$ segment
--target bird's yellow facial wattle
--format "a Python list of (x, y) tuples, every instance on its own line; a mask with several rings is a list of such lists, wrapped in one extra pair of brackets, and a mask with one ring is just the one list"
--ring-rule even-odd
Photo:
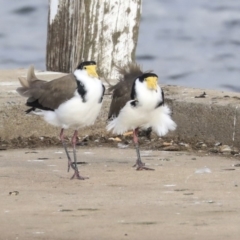
[(96, 71), (96, 65), (87, 65), (89, 66), (85, 66), (87, 72), (90, 77), (94, 77), (98, 78), (98, 75)]
[(147, 77), (145, 80), (147, 84), (147, 87), (151, 90), (157, 90), (158, 80), (158, 78), (156, 77)]

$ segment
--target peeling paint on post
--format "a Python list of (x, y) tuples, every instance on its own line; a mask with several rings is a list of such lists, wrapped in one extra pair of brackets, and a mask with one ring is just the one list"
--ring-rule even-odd
[(75, 69), (79, 62), (86, 60), (95, 60), (98, 65), (100, 75), (108, 79), (116, 79), (117, 75), (115, 66), (124, 64), (135, 59), (135, 53), (136, 49), (141, 12), (141, 0), (118, 0), (114, 1), (104, 0), (49, 0), (49, 7), (48, 35), (47, 46), (47, 53), (46, 60), (47, 70), (67, 72), (71, 72)]
[(54, 20), (56, 15), (57, 15), (59, 2), (58, 0), (51, 0), (50, 2), (50, 6), (49, 11), (50, 9), (49, 14), (49, 19), (51, 25), (53, 21)]

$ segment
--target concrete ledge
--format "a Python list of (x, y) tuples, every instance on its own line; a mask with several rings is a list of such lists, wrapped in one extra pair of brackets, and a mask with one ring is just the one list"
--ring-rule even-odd
[[(192, 141), (219, 142), (234, 146), (239, 146), (240, 142), (240, 137), (239, 133), (240, 129), (240, 123), (239, 114), (240, 94), (231, 92), (227, 92), (197, 89), (174, 86), (163, 86), (167, 100), (173, 111), (173, 119), (177, 122), (178, 126), (177, 130), (173, 134), (184, 141)], [(204, 98), (198, 97), (205, 92), (206, 94)]]
[[(164, 90), (167, 104), (171, 107), (174, 119), (178, 126), (177, 130), (169, 134), (168, 136), (187, 142), (194, 142), (201, 141), (214, 143), (217, 142), (234, 146), (240, 146), (240, 115), (239, 110), (240, 98), (240, 94), (236, 93), (188, 88), (176, 86), (162, 86)], [(14, 70), (0, 70), (0, 140), (8, 140), (20, 137), (28, 137), (33, 135), (37, 137), (45, 136), (48, 137), (57, 137), (59, 133), (59, 129), (53, 127), (45, 123), (42, 119), (37, 116), (31, 115), (27, 115), (23, 112), (26, 110), (25, 103), (26, 99), (18, 95), (15, 90), (19, 85), (18, 76), (26, 76), (27, 69), (18, 69)], [(101, 113), (94, 126), (82, 130), (79, 134), (83, 136), (94, 134), (104, 134), (105, 130), (107, 115), (110, 102), (110, 96), (106, 95)], [(41, 79), (50, 80), (63, 75), (62, 73), (40, 72), (36, 71), (36, 75)], [(204, 92), (207, 94), (204, 98), (195, 98)]]

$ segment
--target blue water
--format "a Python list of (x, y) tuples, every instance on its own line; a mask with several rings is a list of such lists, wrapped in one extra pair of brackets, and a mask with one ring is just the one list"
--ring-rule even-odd
[[(153, 69), (159, 76), (161, 83), (195, 87), (236, 91), (240, 91), (240, 1), (232, 0), (143, 0), (143, 10), (137, 49), (137, 61), (143, 66), (144, 70)], [(0, 68), (25, 68), (33, 64), (39, 69), (45, 70), (46, 41), (47, 35), (48, 0), (23, 0), (19, 1), (13, 0), (0, 0)]]
[(25, 68), (32, 64), (36, 65), (36, 68), (44, 70), (45, 68), (46, 41), (47, 35), (48, 2), (48, 0), (18, 0), (20, 1), (12, 0), (0, 0), (0, 69), (17, 68)]

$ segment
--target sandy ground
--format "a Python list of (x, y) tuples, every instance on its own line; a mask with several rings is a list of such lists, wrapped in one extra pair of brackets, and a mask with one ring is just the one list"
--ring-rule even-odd
[(82, 162), (79, 166), (82, 176), (88, 176), (89, 180), (69, 180), (74, 172), (67, 172), (67, 161), (63, 149), (59, 148), (35, 149), (24, 149), (0, 151), (0, 187), (1, 191), (0, 198), (1, 213), (0, 217), (1, 239), (97, 239), (182, 239), (186, 240), (199, 239), (240, 239), (240, 197), (239, 160), (233, 158), (203, 153), (153, 151), (141, 151), (143, 159), (147, 166), (155, 168), (155, 171), (136, 171), (132, 166), (135, 161), (135, 151), (131, 148), (124, 149), (99, 147), (78, 147), (78, 160)]

